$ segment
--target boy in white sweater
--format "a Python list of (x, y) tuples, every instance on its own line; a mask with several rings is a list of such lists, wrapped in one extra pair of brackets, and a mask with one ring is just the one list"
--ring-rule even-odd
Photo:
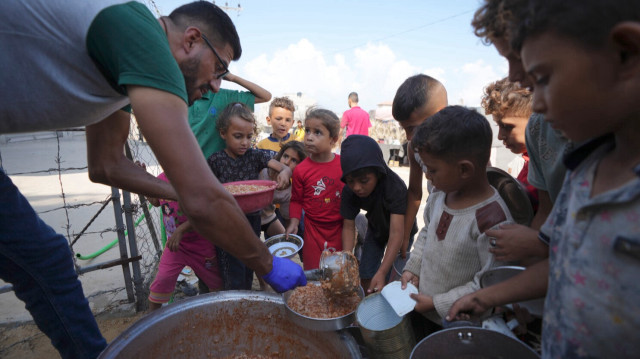
[(496, 264), (489, 248), (493, 241), (484, 233), (489, 229), (513, 220), (507, 206), (497, 192), (488, 182), (486, 171), (491, 149), (492, 131), (485, 117), (474, 111), (458, 106), (449, 106), (424, 121), (416, 130), (412, 139), (411, 146), (418, 154), (428, 169), (426, 174), (437, 190), (430, 194), (424, 214), (424, 226), (418, 236), (411, 256), (405, 267), (401, 280), (404, 287), (408, 281), (419, 287), (419, 294), (411, 296), (417, 301), (415, 309), (435, 324), (429, 326), (433, 331), (438, 329), (452, 304), (459, 298), (480, 288), (479, 280), (482, 274)]

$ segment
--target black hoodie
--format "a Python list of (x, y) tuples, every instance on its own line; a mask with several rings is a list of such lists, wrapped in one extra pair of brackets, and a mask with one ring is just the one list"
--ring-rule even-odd
[[(389, 235), (391, 214), (405, 214), (407, 205), (407, 187), (403, 180), (386, 165), (382, 152), (378, 144), (371, 137), (360, 135), (351, 135), (342, 142), (340, 156), (343, 175), (341, 180), (346, 183), (345, 176), (356, 170), (367, 167), (374, 167), (379, 173), (377, 186), (368, 197), (361, 198), (355, 195), (347, 185), (343, 187), (341, 206), (341, 214), (345, 219), (354, 220), (361, 209), (367, 210), (368, 228), (367, 236), (373, 235), (373, 237), (378, 243), (387, 245)], [(412, 235), (418, 231), (415, 222), (412, 231)]]

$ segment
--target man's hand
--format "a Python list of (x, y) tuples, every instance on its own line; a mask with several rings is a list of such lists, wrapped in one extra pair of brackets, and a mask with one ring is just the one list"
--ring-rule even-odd
[(545, 257), (548, 253), (548, 247), (538, 239), (538, 231), (522, 225), (516, 224), (501, 224), (499, 228), (486, 231), (487, 236), (495, 238), (494, 244), (489, 250), (495, 257), (497, 261), (519, 261), (533, 257)]
[(272, 264), (272, 270), (262, 277), (273, 289), (280, 293), (293, 289), (298, 286), (303, 286), (307, 284), (306, 278), (303, 271), (302, 267), (290, 260), (274, 256)]

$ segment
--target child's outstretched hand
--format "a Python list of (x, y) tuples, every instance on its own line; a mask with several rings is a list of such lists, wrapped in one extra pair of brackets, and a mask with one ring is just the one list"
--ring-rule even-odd
[(371, 280), (369, 288), (367, 289), (367, 293), (371, 293), (381, 291), (383, 287), (387, 284), (385, 280), (385, 274), (378, 270)]
[(411, 283), (412, 284), (418, 288), (419, 284), (419, 276), (417, 276), (410, 272), (405, 270), (402, 275), (401, 278), (401, 289), (406, 289), (407, 283)]
[(414, 308), (415, 311), (423, 313), (433, 311), (435, 308), (432, 297), (424, 294), (410, 294), (410, 297), (415, 300), (416, 300), (416, 304)]
[(280, 190), (288, 188), (290, 184), (290, 180), (291, 178), (292, 172), (290, 168), (284, 165), (282, 171), (280, 171), (276, 179), (277, 183), (277, 189)]
[(286, 232), (285, 233), (287, 237), (290, 234), (297, 234), (299, 222), (299, 219), (295, 218), (290, 218), (289, 222), (286, 228)]

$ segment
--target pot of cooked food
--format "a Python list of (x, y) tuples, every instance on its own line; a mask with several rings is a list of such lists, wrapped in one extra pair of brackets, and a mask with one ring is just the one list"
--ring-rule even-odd
[(334, 296), (326, 288), (322, 288), (324, 283), (317, 281), (311, 281), (305, 286), (299, 287), (283, 294), (283, 298), (288, 318), (293, 322), (299, 326), (314, 331), (336, 331), (351, 325), (355, 319), (355, 311), (359, 303), (364, 297), (364, 292), (361, 286), (358, 286), (358, 290), (348, 295)]
[(293, 324), (287, 315), (281, 295), (261, 292), (241, 291), (226, 291), (196, 296), (164, 307), (142, 318), (115, 339), (110, 344), (101, 354), (99, 358), (314, 358), (362, 358), (357, 343), (351, 335), (345, 331), (321, 332), (305, 329)]

